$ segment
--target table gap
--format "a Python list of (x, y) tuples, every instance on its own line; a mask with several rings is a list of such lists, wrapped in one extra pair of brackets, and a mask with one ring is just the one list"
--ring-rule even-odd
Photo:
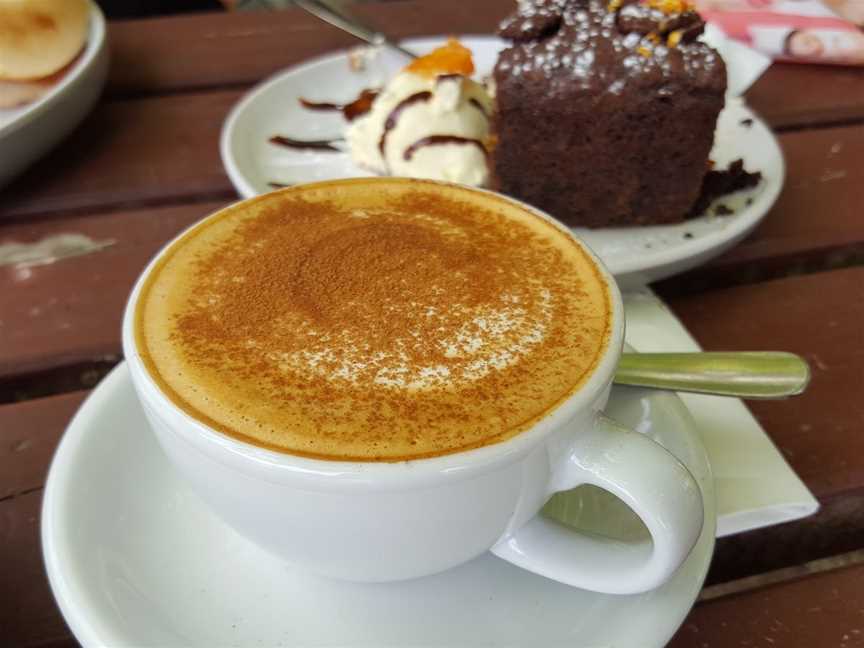
[(5, 224), (19, 224), (23, 223), (32, 224), (57, 220), (62, 220), (82, 216), (98, 216), (117, 212), (146, 209), (180, 207), (201, 203), (224, 202), (226, 205), (241, 199), (234, 189), (209, 191), (181, 196), (174, 196), (147, 198), (114, 202), (107, 202), (91, 206), (85, 205), (69, 208), (47, 208), (42, 210), (30, 212), (24, 210), (15, 212), (9, 215), (0, 215), (0, 229)]
[(669, 278), (653, 284), (653, 288), (665, 299), (685, 296), (798, 276), (810, 275), (855, 267), (864, 265), (864, 241), (840, 247), (809, 250), (796, 254), (760, 260), (758, 264), (749, 263), (725, 264), (721, 261), (692, 270), (686, 274)]
[(782, 583), (798, 580), (814, 574), (825, 573), (857, 565), (864, 564), (864, 549), (859, 549), (842, 554), (814, 560), (798, 565), (791, 566), (705, 587), (696, 600), (700, 603), (710, 601), (744, 592), (748, 592)]
[(795, 123), (784, 125), (773, 126), (772, 129), (775, 134), (784, 134), (792, 132), (806, 131), (842, 127), (849, 127), (859, 125), (864, 125), (864, 117), (853, 117), (851, 118), (845, 118), (829, 119), (806, 123)]
[(119, 354), (112, 358), (105, 358), (98, 360), (72, 363), (34, 372), (10, 376), (0, 380), (0, 405), (21, 402), (93, 388), (123, 359)]

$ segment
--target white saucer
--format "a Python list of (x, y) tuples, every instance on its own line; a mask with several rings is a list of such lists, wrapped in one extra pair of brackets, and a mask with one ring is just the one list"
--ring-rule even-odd
[[(489, 554), (443, 574), (403, 583), (363, 585), (324, 580), (288, 567), (237, 535), (208, 512), (170, 467), (144, 420), (125, 365), (118, 366), (93, 392), (70, 424), (55, 455), (46, 486), (42, 517), (43, 552), (51, 586), (69, 626), (84, 646), (375, 646), (489, 646), (648, 647), (664, 645), (685, 617), (700, 590), (714, 547), (715, 511), (712, 480), (706, 455), (685, 406), (670, 392), (615, 388), (608, 413), (658, 440), (686, 464), (703, 488), (706, 523), (694, 552), (670, 582), (653, 592), (631, 596), (600, 595), (580, 590), (525, 572)], [(599, 491), (580, 489), (559, 497), (547, 506), (555, 515), (598, 532), (627, 538), (644, 531), (627, 508)]]
[[(299, 106), (298, 99), (338, 103), (353, 100), (362, 89), (380, 86), (405, 64), (404, 57), (384, 50), (361, 72), (350, 69), (347, 52), (332, 54), (285, 70), (250, 91), (228, 115), (221, 136), (221, 156), (227, 172), (237, 191), (245, 198), (272, 190), (271, 182), (293, 184), (344, 177), (370, 176), (369, 172), (355, 166), (347, 153), (292, 150), (270, 144), (267, 139), (278, 134), (305, 140), (340, 138), (346, 125), (340, 113), (312, 111)], [(725, 168), (732, 159), (743, 158), (746, 170), (761, 170), (764, 179), (756, 188), (719, 199), (733, 214), (720, 217), (707, 214), (677, 225), (626, 228), (574, 229), (601, 258), (620, 283), (653, 281), (687, 270), (723, 252), (747, 235), (767, 213), (779, 194), (785, 175), (782, 153), (770, 129), (738, 99), (730, 98), (720, 117), (711, 158), (718, 168)], [(459, 38), (473, 51), (478, 78), (490, 73), (504, 41), (490, 36), (465, 36)], [(420, 54), (442, 44), (444, 37), (409, 39), (403, 44)], [(727, 66), (741, 65), (739, 58), (727, 57)], [(741, 121), (752, 120), (748, 128)]]
[(106, 40), (106, 26), (104, 16), (95, 2), (91, 2), (89, 35), (84, 50), (76, 62), (51, 90), (34, 102), (18, 108), (0, 110), (0, 188), (60, 141), (83, 119), (95, 103), (105, 82), (108, 66), (108, 50)]

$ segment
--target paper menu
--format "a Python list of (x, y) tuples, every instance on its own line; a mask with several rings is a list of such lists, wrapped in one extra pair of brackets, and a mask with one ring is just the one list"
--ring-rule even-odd
[(705, 20), (736, 41), (745, 44), (774, 59), (794, 62), (827, 63), (849, 65), (864, 65), (864, 2), (860, 0), (695, 0), (696, 7)]

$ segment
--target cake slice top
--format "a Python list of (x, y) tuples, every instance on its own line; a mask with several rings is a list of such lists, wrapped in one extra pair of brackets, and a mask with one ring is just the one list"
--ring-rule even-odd
[(596, 95), (629, 95), (649, 89), (656, 95), (670, 97), (683, 90), (722, 95), (726, 86), (725, 66), (719, 54), (711, 47), (697, 39), (704, 29), (704, 23), (688, 0), (530, 0), (521, 2), (518, 10), (501, 24), (498, 34), (514, 43), (500, 54), (495, 72), (496, 82), (521, 79), (526, 90), (533, 86), (542, 87), (545, 93), (565, 97), (586, 92)]

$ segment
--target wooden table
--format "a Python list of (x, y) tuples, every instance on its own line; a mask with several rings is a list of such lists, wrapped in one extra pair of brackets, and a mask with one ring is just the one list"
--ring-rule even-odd
[[(352, 39), (293, 10), (274, 14), (212, 14), (111, 24), (112, 68), (105, 96), (89, 119), (58, 149), (0, 194), (0, 240), (34, 241), (57, 233), (74, 232), (117, 242), (101, 252), (22, 272), (0, 267), (0, 646), (77, 646), (57, 609), (46, 582), (39, 544), (39, 508), (49, 459), (70, 417), (102, 375), (120, 360), (120, 313), (128, 291), (148, 258), (179, 230), (236, 197), (217, 155), (218, 133), (227, 111), (251, 85), (281, 68), (326, 51), (353, 45)], [(811, 361), (815, 376), (807, 395), (790, 401), (752, 404), (755, 415), (822, 504), (821, 512), (808, 519), (720, 540), (703, 596), (671, 643), (675, 648), (727, 646), (864, 646), (864, 323), (864, 69), (776, 65), (749, 91), (748, 99), (778, 132), (788, 165), (788, 179), (780, 200), (757, 231), (737, 248), (704, 267), (655, 286), (705, 349), (781, 349), (803, 354)], [(488, 33), (512, 4), (501, 0), (409, 0), (382, 5), (362, 5), (358, 10), (398, 37), (452, 32)]]

